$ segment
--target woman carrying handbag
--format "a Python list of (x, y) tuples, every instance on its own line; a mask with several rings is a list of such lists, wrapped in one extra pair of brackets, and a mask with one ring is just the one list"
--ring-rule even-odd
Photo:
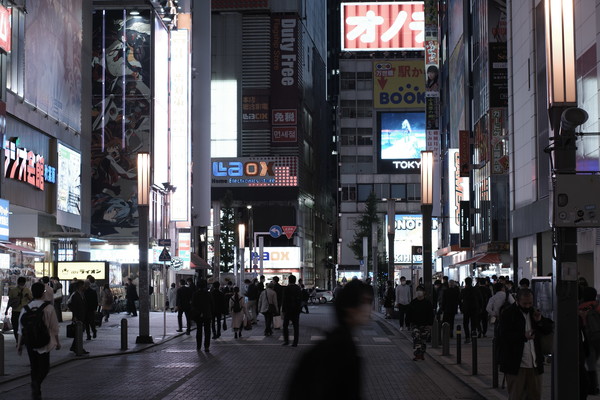
[(267, 288), (261, 294), (259, 298), (259, 312), (265, 316), (265, 327), (264, 336), (271, 336), (273, 332), (273, 317), (279, 314), (278, 309), (277, 296), (274, 290), (274, 284), (271, 282), (267, 284)]

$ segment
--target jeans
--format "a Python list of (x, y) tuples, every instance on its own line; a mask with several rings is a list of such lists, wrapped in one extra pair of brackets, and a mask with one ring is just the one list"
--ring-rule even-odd
[(15, 337), (15, 340), (18, 341), (18, 335), (19, 321), (20, 311), (18, 312), (13, 311), (11, 315), (11, 322), (13, 329), (13, 333)]
[(293, 345), (297, 345), (299, 337), (299, 313), (284, 313), (283, 324), (283, 329), (284, 343), (289, 343), (289, 323), (292, 322), (294, 330), (294, 336)]
[(187, 327), (186, 330), (189, 332), (191, 329), (191, 324), (189, 310), (184, 310), (178, 309), (177, 319), (178, 323), (179, 330), (181, 331), (182, 329), (182, 314), (186, 313), (185, 314)]
[(211, 337), (210, 338), (211, 328), (211, 321), (208, 319), (199, 319), (195, 321), (197, 325), (196, 336), (196, 341), (197, 347), (199, 350), (202, 346), (203, 333), (204, 335), (204, 348), (205, 350), (209, 349)]
[(463, 314), (463, 326), (465, 334), (465, 339), (470, 339), (472, 331), (476, 331), (480, 330), (479, 319), (479, 314), (472, 314), (467, 313)]
[(50, 368), (49, 357), (49, 352), (43, 353), (41, 354), (36, 351), (35, 352), (31, 346), (27, 346), (27, 351), (29, 358), (31, 366), (31, 381), (32, 393), (33, 399), (41, 399), (41, 385), (48, 373)]
[(273, 314), (269, 312), (264, 312), (266, 313), (263, 313), (265, 320), (265, 327), (264, 334), (267, 335), (272, 335), (273, 331)]

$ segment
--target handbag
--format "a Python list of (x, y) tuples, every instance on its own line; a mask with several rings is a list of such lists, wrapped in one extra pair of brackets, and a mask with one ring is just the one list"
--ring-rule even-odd
[(66, 326), (66, 334), (67, 338), (75, 338), (76, 332), (76, 323), (74, 322)]
[(273, 317), (273, 328), (276, 329), (281, 329), (282, 325), (282, 320), (280, 315), (278, 315)]
[(5, 332), (11, 331), (13, 329), (12, 326), (11, 319), (7, 316), (5, 316), (3, 320), (3, 324), (2, 331)]

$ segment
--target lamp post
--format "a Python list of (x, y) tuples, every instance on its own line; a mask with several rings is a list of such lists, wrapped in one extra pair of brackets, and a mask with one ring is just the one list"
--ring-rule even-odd
[[(568, 109), (577, 105), (575, 65), (575, 45), (573, 0), (545, 0), (545, 14), (548, 109), (554, 145), (554, 165), (556, 174), (567, 173), (574, 174), (576, 170), (576, 153), (574, 129), (578, 125), (572, 126), (560, 126), (563, 113), (568, 114)], [(556, 251), (556, 256), (553, 260), (553, 316), (555, 328), (552, 363), (552, 399), (579, 398), (579, 385), (572, 385), (579, 380), (578, 343), (578, 330), (577, 241), (577, 227), (556, 227), (553, 223)]]
[(423, 281), (428, 295), (432, 295), (432, 220), (433, 198), (432, 194), (433, 168), (433, 151), (421, 151), (421, 200), (422, 222), (422, 239), (423, 249), (422, 253)]
[(248, 233), (249, 241), (248, 239), (249, 247), (249, 264), (250, 262), (249, 268), (251, 272), (256, 272), (254, 271), (253, 248), (253, 210), (252, 205), (247, 205), (248, 215)]
[(395, 266), (395, 253), (394, 249), (395, 233), (395, 200), (390, 198), (391, 199), (387, 199), (387, 223), (388, 245), (388, 280), (394, 282)]
[(241, 290), (241, 286), (244, 281), (244, 256), (245, 228), (245, 224), (238, 224), (238, 239), (239, 241), (238, 246), (239, 250), (238, 253), (240, 269), (238, 286)]
[(149, 326), (149, 313), (150, 309), (149, 288), (148, 253), (149, 242), (148, 237), (148, 228), (150, 185), (150, 157), (149, 153), (138, 153), (137, 166), (138, 216), (139, 214), (139, 239), (138, 243), (139, 253), (139, 334), (135, 342), (141, 344), (153, 343), (153, 339), (150, 335)]

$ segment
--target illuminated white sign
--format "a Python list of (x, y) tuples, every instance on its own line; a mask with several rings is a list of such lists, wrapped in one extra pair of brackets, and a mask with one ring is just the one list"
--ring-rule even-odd
[(81, 185), (81, 156), (78, 152), (67, 147), (58, 142), (58, 168), (57, 191), (57, 209), (71, 214), (80, 215)]
[[(300, 247), (263, 247), (262, 260), (263, 258), (263, 268), (266, 270), (279, 269), (283, 269), (287, 270), (300, 268)], [(260, 267), (260, 263), (258, 257), (259, 248), (254, 248), (253, 253), (254, 265)], [(247, 250), (244, 254), (246, 270), (250, 268), (249, 259), (249, 253)]]
[(0, 253), (0, 270), (5, 269), (9, 269), (10, 267), (10, 254), (4, 253)]
[(228, 158), (212, 159), (212, 182), (213, 186), (234, 186), (251, 187), (280, 186), (298, 186), (297, 170), (298, 162), (297, 157), (250, 157), (248, 158)]
[(448, 149), (448, 182), (449, 186), (448, 195), (449, 199), (450, 231), (451, 234), (456, 234), (460, 233), (460, 201), (464, 201), (469, 200), (469, 178), (465, 177), (460, 177), (460, 157), (458, 149)]
[[(412, 262), (418, 265), (422, 263), (422, 255), (411, 256), (412, 252), (412, 246), (422, 246), (422, 240), (423, 236), (422, 229), (422, 215), (395, 215), (394, 258), (395, 263), (409, 264)], [(432, 251), (434, 254), (438, 247), (438, 223), (436, 219), (432, 219)], [(387, 250), (388, 240), (386, 242), (386, 252)], [(386, 217), (386, 227), (387, 225), (387, 215)]]
[(75, 278), (81, 280), (86, 279), (87, 275), (92, 275), (94, 278), (104, 280), (107, 276), (106, 262), (58, 262), (57, 272), (60, 280), (71, 280)]
[(189, 118), (189, 82), (189, 47), (188, 30), (179, 29), (171, 32), (171, 152), (170, 163), (171, 171), (170, 182), (176, 189), (171, 195), (171, 221), (187, 221), (189, 217), (189, 178), (190, 172), (189, 161), (190, 157)]

